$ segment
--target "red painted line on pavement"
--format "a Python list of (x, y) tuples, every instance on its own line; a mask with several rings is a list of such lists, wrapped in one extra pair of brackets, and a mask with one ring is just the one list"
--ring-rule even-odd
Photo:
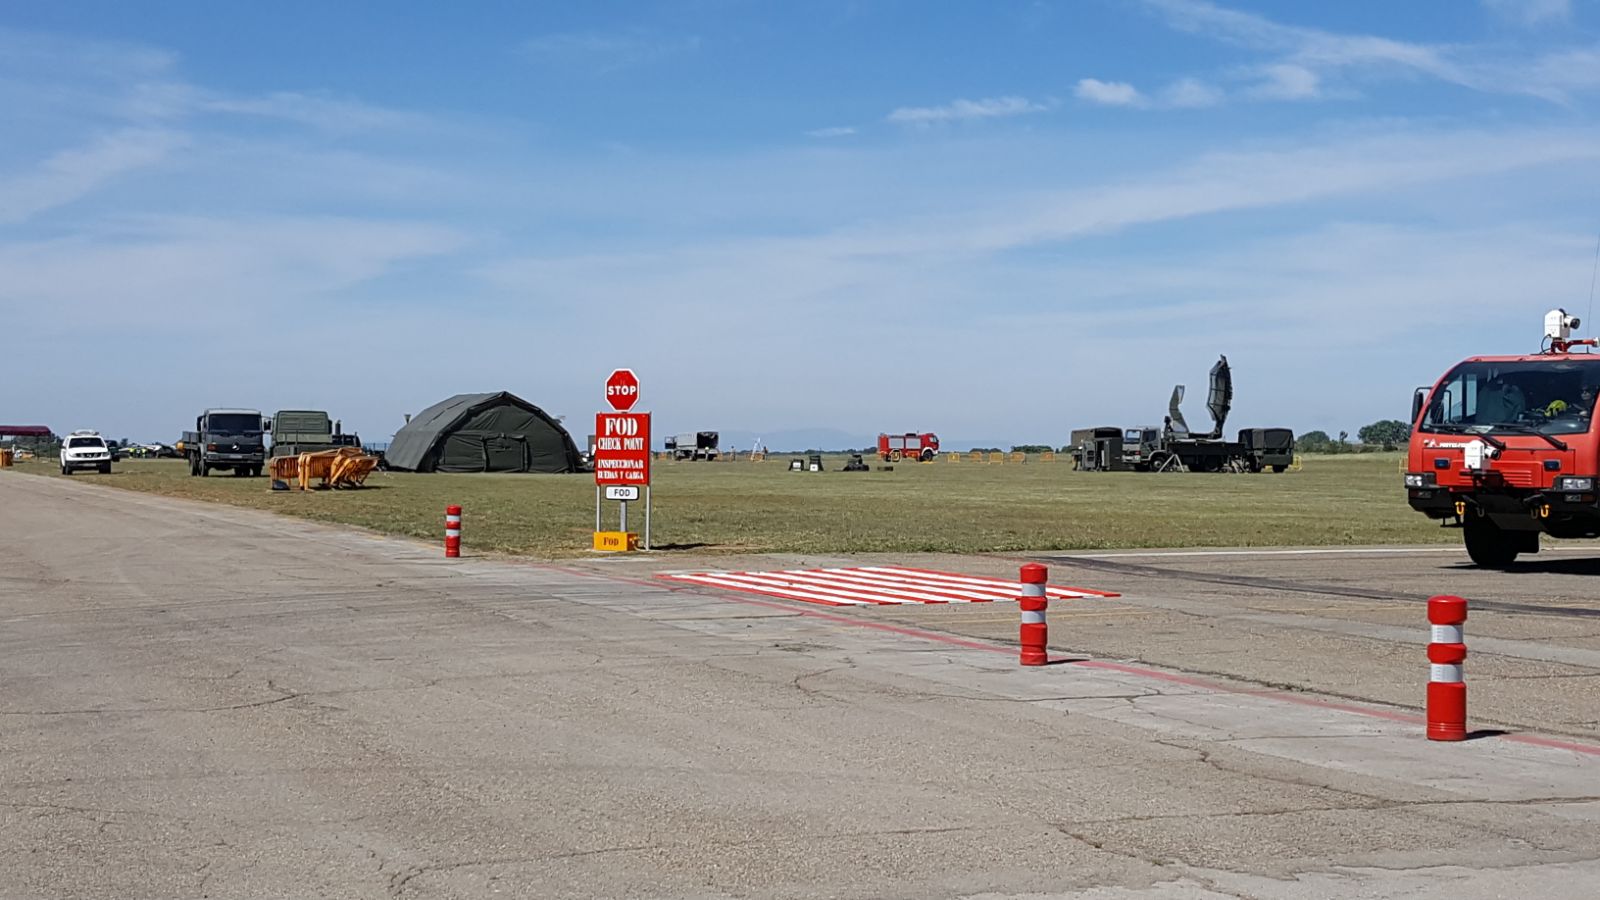
[[(1219, 693), (1257, 696), (1293, 704), (1326, 709), (1412, 725), (1425, 725), (1425, 717), (1414, 714), (1363, 706), (1282, 691), (1261, 692), (1241, 689), (1200, 677), (1177, 674), (1141, 666), (1097, 660), (1069, 660), (1051, 659), (1052, 664), (1066, 664), (1113, 671), (1134, 676), (1191, 686)], [(710, 588), (719, 599), (785, 611), (799, 615), (972, 649), (1013, 654), (1017, 652), (1015, 647), (964, 639), (936, 632), (878, 622), (867, 619), (827, 613), (783, 603), (738, 596), (727, 590), (686, 582), (677, 582), (685, 591)], [(1573, 752), (1591, 756), (1600, 756), (1600, 746), (1530, 734), (1515, 733), (1492, 735), (1496, 739), (1527, 745)], [(648, 580), (590, 572), (566, 567), (545, 565), (545, 568), (581, 576), (594, 577), (654, 587), (663, 587), (662, 580)]]
[(1589, 755), (1600, 756), (1600, 746), (1583, 744), (1535, 735), (1517, 733), (1511, 734), (1495, 735), (1498, 739), (1547, 748), (1564, 750)]

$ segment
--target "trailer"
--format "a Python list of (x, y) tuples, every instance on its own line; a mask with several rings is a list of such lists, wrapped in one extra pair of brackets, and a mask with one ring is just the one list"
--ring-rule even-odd
[(1118, 426), (1100, 426), (1075, 430), (1071, 433), (1070, 450), (1074, 468), (1087, 471), (1122, 471), (1128, 469), (1124, 458), (1125, 430)]

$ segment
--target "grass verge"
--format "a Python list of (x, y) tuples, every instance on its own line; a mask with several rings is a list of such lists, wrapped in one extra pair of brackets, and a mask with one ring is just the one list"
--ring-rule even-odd
[[(1169, 547), (1453, 543), (1459, 538), (1408, 509), (1397, 472), (1399, 454), (1309, 457), (1303, 471), (1274, 475), (1079, 473), (1063, 462), (998, 465), (959, 463), (900, 464), (890, 471), (843, 473), (834, 458), (827, 473), (789, 472), (786, 458), (760, 463), (657, 463), (653, 537), (657, 549), (722, 552), (862, 553), (867, 552), (988, 552)], [(443, 509), (452, 502), (465, 507), (465, 543), (475, 549), (549, 558), (587, 555), (592, 540), (594, 486), (589, 476), (374, 474), (363, 491), (270, 492), (267, 478), (190, 477), (183, 461), (121, 461), (110, 475), (76, 474), (72, 478), (124, 489), (266, 510), (323, 522), (351, 524), (393, 534), (442, 539)], [(51, 460), (18, 464), (16, 472), (61, 477)], [(616, 504), (607, 504), (607, 527), (615, 526)], [(640, 531), (643, 512), (636, 505), (630, 523)]]

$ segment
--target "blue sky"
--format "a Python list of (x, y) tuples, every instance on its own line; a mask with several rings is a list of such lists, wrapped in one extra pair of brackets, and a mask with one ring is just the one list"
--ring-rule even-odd
[(381, 441), (412, 413), (456, 391), (511, 389), (583, 428), (612, 367), (634, 367), (660, 432), (719, 428), (722, 432), (934, 430), (956, 441), (1064, 443), (1071, 427), (1159, 421), (1173, 382), (1190, 386), (1189, 423), (1201, 425), (1204, 374), (1221, 353), (1236, 369), (1236, 424), (1348, 430), (1407, 411), (1410, 392), (1465, 354), (1536, 349), (1544, 310), (1586, 311), (1600, 220), (1600, 7), (1575, 0), (1214, 4), (1187, 0), (980, 3), (852, 2), (789, 4), (702, 0), (677, 3), (12, 4), (0, 17), (0, 163), (0, 420), (170, 441), (203, 406), (321, 407)]

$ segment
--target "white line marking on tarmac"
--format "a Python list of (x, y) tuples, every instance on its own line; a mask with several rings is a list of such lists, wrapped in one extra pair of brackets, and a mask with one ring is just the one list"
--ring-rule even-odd
[[(1020, 585), (1011, 582), (925, 570), (885, 566), (879, 567), (743, 572), (657, 573), (657, 577), (833, 605), (873, 605), (975, 603), (1015, 600), (1020, 592)], [(1116, 594), (1077, 588), (1048, 586), (1046, 595), (1059, 600), (1116, 597)]]

